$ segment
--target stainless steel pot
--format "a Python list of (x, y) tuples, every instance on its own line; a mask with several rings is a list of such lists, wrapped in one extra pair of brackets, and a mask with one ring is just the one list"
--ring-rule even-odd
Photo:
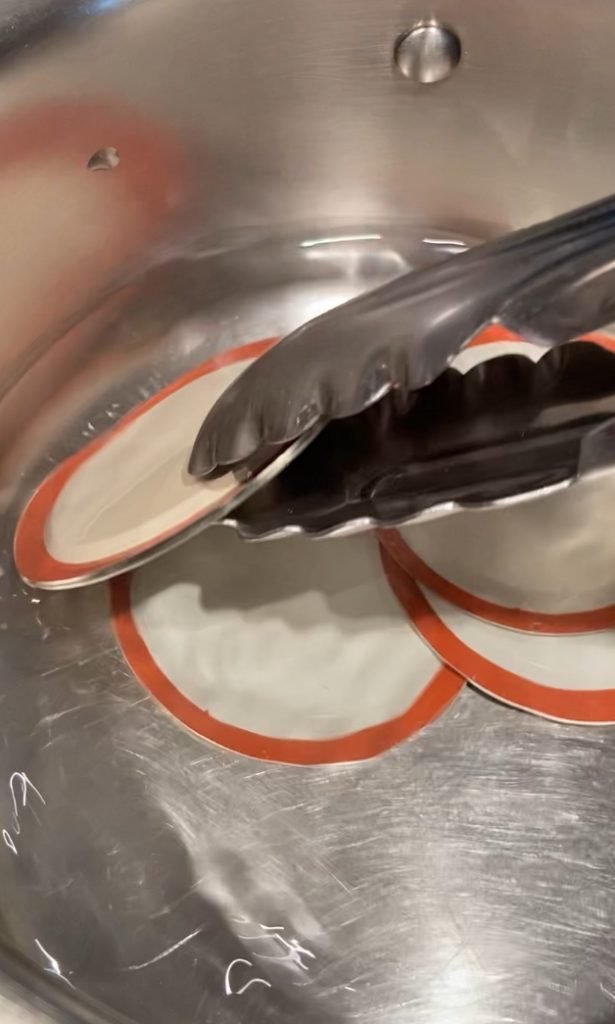
[[(611, 1), (437, 0), (101, 0), (5, 0), (1, 9), (0, 172), (0, 281), (3, 285), (1, 451), (5, 501), (0, 609), (0, 803), (2, 1020), (9, 1024), (134, 1022), (138, 1024), (366, 1020), (374, 1022), (608, 1024), (615, 1016), (614, 732), (549, 724), (491, 703), (470, 690), (434, 727), (373, 763), (314, 769), (259, 764), (208, 746), (181, 728), (142, 691), (123, 663), (107, 625), (105, 589), (95, 587), (80, 599), (31, 593), (15, 576), (9, 552), (15, 517), (27, 491), (55, 462), (163, 382), (213, 350), (290, 328), (315, 312), (411, 265), (613, 191), (615, 9)], [(267, 920), (316, 954), (317, 970), (281, 977), (272, 991), (228, 995), (223, 978), (238, 946), (232, 908), (243, 918)], [(113, 191), (128, 180), (127, 220), (146, 207), (148, 230), (113, 234)]]

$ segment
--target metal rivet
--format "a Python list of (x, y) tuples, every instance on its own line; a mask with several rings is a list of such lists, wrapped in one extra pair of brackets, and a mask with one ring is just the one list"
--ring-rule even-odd
[(400, 38), (397, 42), (394, 56), (395, 62), (401, 74), (410, 80), (424, 84), (436, 83), (448, 77), (457, 66), (461, 58), (461, 43), (456, 33), (440, 24), (432, 22), (419, 24)]
[(112, 146), (104, 146), (91, 156), (87, 162), (87, 169), (96, 171), (101, 170), (108, 170), (113, 169), (118, 166), (120, 159), (118, 150)]

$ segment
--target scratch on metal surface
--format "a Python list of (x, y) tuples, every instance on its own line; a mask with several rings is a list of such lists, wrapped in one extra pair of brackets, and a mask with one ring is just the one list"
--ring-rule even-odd
[(49, 896), (57, 894), (65, 891), (73, 885), (75, 881), (75, 876), (72, 876), (65, 882), (47, 890), (47, 895)]
[(126, 702), (126, 707), (134, 707), (145, 702), (149, 702), (150, 698), (149, 694), (145, 694), (145, 695), (134, 700), (135, 701)]
[(230, 977), (233, 969), (236, 965), (241, 964), (253, 968), (254, 966), (252, 962), (243, 958), (235, 958), (228, 966), (225, 973), (225, 979), (224, 986), (226, 995), (238, 995), (240, 996), (254, 984), (260, 984), (268, 988), (272, 987), (271, 983), (267, 980), (259, 977), (252, 978), (239, 989), (234, 991), (231, 986)]
[(271, 936), (272, 939), (278, 939), (283, 946), (285, 950), (281, 955), (274, 955), (257, 953), (253, 954), (260, 959), (294, 964), (304, 971), (308, 971), (309, 967), (302, 961), (301, 957), (306, 956), (312, 959), (316, 959), (315, 953), (300, 944), (298, 940), (294, 939), (286, 940), (280, 935)]
[(323, 866), (328, 874), (343, 890), (347, 895), (354, 896), (353, 891), (329, 868), (323, 864)]
[(18, 856), (18, 851), (15, 844), (13, 839), (10, 834), (5, 828), (2, 832), (2, 837), (4, 842), (7, 847), (14, 855)]
[(146, 755), (142, 754), (135, 750), (125, 746), (118, 746), (117, 750), (121, 750), (129, 755), (138, 759), (148, 762), (150, 759)]
[(48, 960), (49, 966), (44, 969), (45, 973), (51, 974), (65, 982), (71, 989), (75, 987), (72, 983), (61, 970), (58, 960), (51, 955), (45, 948), (37, 937), (35, 940), (35, 944), (39, 950), (46, 958)]
[(115, 645), (95, 651), (87, 657), (75, 659), (75, 658), (49, 669), (45, 672), (41, 673), (41, 678), (46, 678), (59, 672), (64, 670), (68, 670), (76, 666), (81, 667), (98, 658), (116, 651)]
[(83, 707), (80, 705), (76, 705), (72, 707), (56, 713), (47, 715), (40, 719), (38, 726), (39, 728), (51, 725), (54, 722), (76, 711), (82, 711)]
[(157, 963), (173, 953), (193, 939), (204, 930), (200, 927), (149, 960), (145, 962), (128, 966), (122, 969), (125, 971), (139, 971)]
[(15, 786), (18, 781), (21, 785), (21, 805), (24, 809), (27, 804), (27, 799), (28, 789), (32, 790), (44, 805), (46, 805), (46, 801), (38, 789), (24, 772), (13, 772), (9, 780), (9, 788), (11, 793), (15, 823), (17, 829), (19, 814), (19, 806), (15, 790)]
[(600, 981), (600, 989), (611, 1001), (615, 1002), (615, 993), (606, 988), (606, 986)]

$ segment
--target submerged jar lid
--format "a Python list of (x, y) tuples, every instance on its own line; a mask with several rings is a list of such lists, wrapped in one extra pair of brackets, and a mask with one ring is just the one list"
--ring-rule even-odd
[(226, 516), (257, 489), (274, 478), (312, 438), (305, 436), (275, 455), (265, 466), (241, 482), (230, 472), (211, 480), (198, 480), (187, 471), (191, 448), (202, 418), (228, 385), (252, 362), (276, 342), (269, 338), (225, 353), (193, 369), (130, 412), (113, 427), (58, 466), (37, 489), (20, 517), (15, 534), (14, 551), (17, 568), (26, 582), (45, 589), (66, 589), (109, 578), (151, 559)]

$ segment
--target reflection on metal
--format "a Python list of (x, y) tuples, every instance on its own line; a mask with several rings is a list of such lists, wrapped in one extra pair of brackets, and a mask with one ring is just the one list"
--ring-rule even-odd
[(463, 240), (451, 238), (452, 239), (444, 239), (424, 237), (422, 242), (427, 245), (436, 245), (442, 250), (454, 254), (462, 253), (467, 248), (467, 244)]
[(382, 235), (374, 234), (360, 234), (358, 235), (343, 235), (304, 240), (300, 244), (302, 248), (310, 248), (323, 245), (333, 245), (337, 243), (359, 242), (372, 241), (379, 241)]
[(462, 52), (460, 40), (454, 31), (436, 22), (429, 22), (416, 26), (399, 40), (395, 49), (395, 62), (401, 74), (406, 78), (422, 84), (433, 84), (448, 78), (460, 62)]
[(88, 5), (88, 12), (94, 14), (104, 14), (108, 12), (121, 7), (132, 1), (130, 0), (85, 0)]

